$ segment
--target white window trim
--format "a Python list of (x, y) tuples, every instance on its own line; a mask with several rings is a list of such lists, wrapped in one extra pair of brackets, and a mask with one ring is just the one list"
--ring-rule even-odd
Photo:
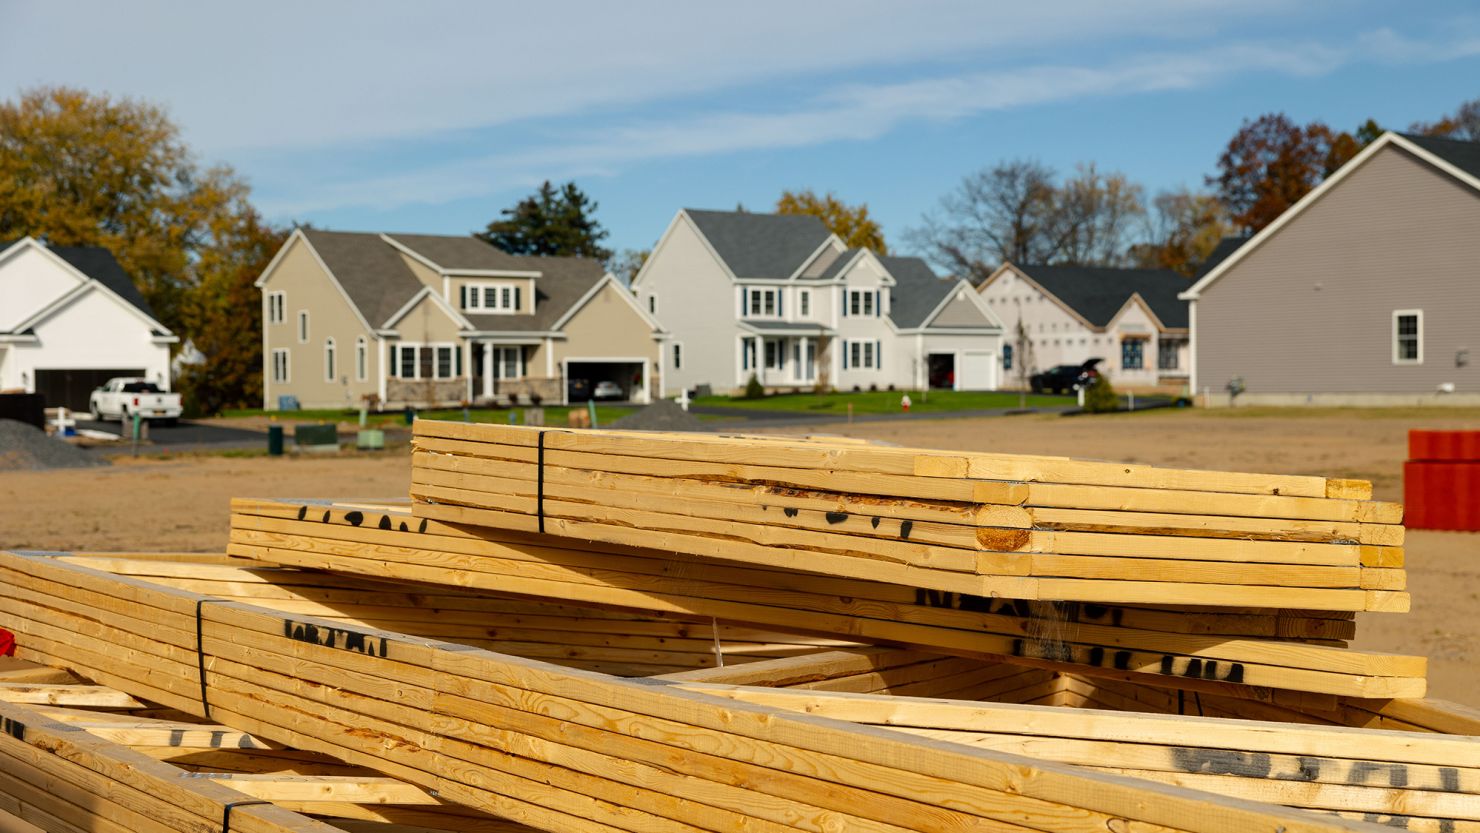
[[(1424, 315), (1422, 309), (1404, 309), (1392, 311), (1392, 361), (1394, 365), (1409, 366), (1422, 365), (1424, 360)], [(1417, 323), (1417, 359), (1406, 359), (1400, 358), (1399, 349), (1399, 319), (1404, 316), (1415, 316)]]
[(283, 324), (286, 320), (286, 291), (279, 290), (267, 293), (268, 309), (268, 324)]
[[(777, 287), (742, 287), (743, 307), (744, 311), (743, 318), (754, 319), (781, 320), (783, 307), (782, 294), (784, 289)], [(770, 293), (775, 299), (773, 309), (777, 311), (771, 313), (759, 312), (752, 312), (753, 307), (751, 300), (753, 293)]]
[[(402, 342), (395, 345), (396, 349), (396, 357), (390, 370), (399, 375), (401, 368), (401, 352), (407, 348), (433, 348), (432, 374), (431, 379), (435, 381), (445, 381), (458, 378), (456, 371), (457, 360), (456, 355), (460, 349), (459, 345), (453, 342)], [(438, 362), (436, 352), (440, 348), (448, 348), (453, 351), (452, 374), (444, 377), (437, 375)], [(413, 381), (420, 381), (424, 379), (420, 374), (421, 366), (419, 351), (413, 366), (416, 375), (410, 377), (388, 374), (391, 378)]]
[(670, 356), (673, 361), (673, 369), (678, 370), (683, 369), (683, 364), (684, 344), (680, 341), (670, 343), (673, 349), (670, 352)]
[(367, 381), (369, 372), (368, 349), (368, 340), (363, 336), (357, 336), (355, 346), (356, 380), (360, 382)]
[(310, 340), (310, 333), (309, 310), (299, 310), (297, 318), (298, 336), (298, 344), (308, 344)]
[(797, 317), (801, 319), (812, 319), (812, 301), (810, 289), (797, 289)]
[[(464, 311), (477, 312), (487, 314), (496, 314), (511, 315), (520, 313), (519, 307), (522, 303), (522, 297), (527, 287), (521, 284), (506, 282), (499, 283), (470, 283), (463, 285), (468, 303), (462, 307)], [(494, 306), (485, 306), (483, 303), (486, 289), (494, 289), (497, 302)], [(516, 306), (504, 306), (502, 302), (503, 290), (509, 290), (510, 300)]]
[[(291, 383), (291, 354), (289, 350), (285, 348), (276, 348), (271, 351), (272, 363), (272, 382), (279, 384), (287, 384)], [(283, 372), (279, 380), (277, 370), (277, 359), (280, 354), (283, 359), (282, 366)]]
[[(492, 368), (494, 369), (494, 377), (500, 381), (509, 381), (520, 380), (528, 377), (528, 371), (527, 364), (522, 346), (516, 345), (491, 345), (485, 349), (491, 351)], [(517, 359), (517, 375), (513, 376), (502, 375), (505, 367), (504, 356), (509, 351), (513, 352)]]
[(334, 337), (326, 337), (324, 344), (324, 364), (325, 380), (331, 383), (335, 382), (338, 368), (337, 366), (339, 357), (337, 353), (337, 347)]

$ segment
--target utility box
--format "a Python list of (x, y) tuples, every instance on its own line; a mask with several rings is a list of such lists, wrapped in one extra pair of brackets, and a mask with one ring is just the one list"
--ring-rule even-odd
[(337, 430), (337, 426), (333, 424), (324, 424), (308, 425), (300, 424), (295, 427), (294, 439), (297, 450), (304, 452), (314, 452), (318, 453), (335, 452), (339, 451), (339, 442)]
[(384, 430), (379, 429), (367, 429), (360, 429), (356, 437), (356, 447), (360, 450), (382, 450), (385, 446)]
[(1409, 434), (1409, 458), (1404, 465), (1405, 524), (1408, 528), (1462, 531), (1480, 531), (1480, 431), (1437, 431), (1411, 430)]

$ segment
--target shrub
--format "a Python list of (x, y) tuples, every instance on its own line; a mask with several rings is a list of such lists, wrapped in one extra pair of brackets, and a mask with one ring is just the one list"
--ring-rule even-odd
[(754, 372), (750, 377), (746, 385), (744, 395), (744, 399), (760, 399), (765, 397), (765, 389)]
[(532, 406), (537, 407), (541, 405), (544, 397), (540, 394), (535, 392), (531, 392), (528, 397)]
[(1111, 412), (1119, 409), (1119, 398), (1108, 379), (1103, 376), (1097, 376), (1085, 392), (1084, 405), (1084, 411), (1090, 413), (1098, 413)]
[(852, 386), (852, 392), (857, 393), (861, 391), (861, 389), (859, 385), (856, 384)]
[(888, 384), (886, 390), (893, 393), (896, 389), (894, 383)]
[(868, 387), (869, 392), (878, 392), (878, 387), (876, 383), (870, 383), (869, 388)]

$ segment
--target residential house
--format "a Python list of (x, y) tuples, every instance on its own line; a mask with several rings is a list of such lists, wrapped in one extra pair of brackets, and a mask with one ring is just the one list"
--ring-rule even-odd
[(959, 389), (991, 389), (998, 386), (1001, 327), (966, 282), (939, 278), (918, 258), (881, 256), (867, 250), (847, 247), (816, 217), (680, 209), (633, 282), (633, 290), (643, 310), (660, 320), (671, 337), (664, 354), (664, 393), (706, 387), (720, 393), (743, 389), (752, 375), (769, 389), (918, 389), (930, 384)]
[(589, 392), (598, 381), (615, 381), (631, 401), (645, 402), (660, 386), (659, 346), (664, 334), (618, 281), (594, 261), (581, 258), (512, 256), (472, 236), (362, 233), (296, 229), (258, 280), (263, 308), (264, 407), (357, 407), (363, 402), (392, 407), (480, 402), (562, 403)]
[[(1092, 358), (1103, 359), (1099, 367), (1116, 386), (1147, 389), (1185, 385), (1188, 377), (1189, 351), (1188, 306), (1177, 295), (1191, 284), (1187, 278), (1171, 270), (1004, 264), (979, 284), (978, 291), (1005, 327), (1003, 364), (1011, 383), (1026, 375), (1061, 364), (1080, 364)], [(1018, 333), (1020, 321), (1032, 354), (1025, 369)]]
[(167, 390), (170, 385), (170, 346), (179, 340), (157, 318), (135, 284), (108, 249), (92, 246), (53, 246), (29, 237), (0, 246), (0, 390), (19, 390), (44, 394), (47, 406), (87, 410), (91, 391), (114, 376), (145, 377)]
[(1386, 133), (1207, 273), (1181, 295), (1191, 304), (1194, 389), (1211, 405), (1228, 404), (1235, 389), (1237, 403), (1362, 405), (1367, 404), (1480, 404), (1480, 183), (1480, 143)]

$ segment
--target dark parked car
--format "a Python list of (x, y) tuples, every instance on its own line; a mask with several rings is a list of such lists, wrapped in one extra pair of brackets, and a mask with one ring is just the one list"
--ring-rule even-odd
[(1079, 365), (1068, 364), (1060, 365), (1034, 375), (1029, 379), (1031, 390), (1035, 393), (1060, 393), (1067, 394), (1079, 387), (1087, 387), (1099, 374), (1096, 366), (1104, 360), (1100, 358), (1092, 358)]

